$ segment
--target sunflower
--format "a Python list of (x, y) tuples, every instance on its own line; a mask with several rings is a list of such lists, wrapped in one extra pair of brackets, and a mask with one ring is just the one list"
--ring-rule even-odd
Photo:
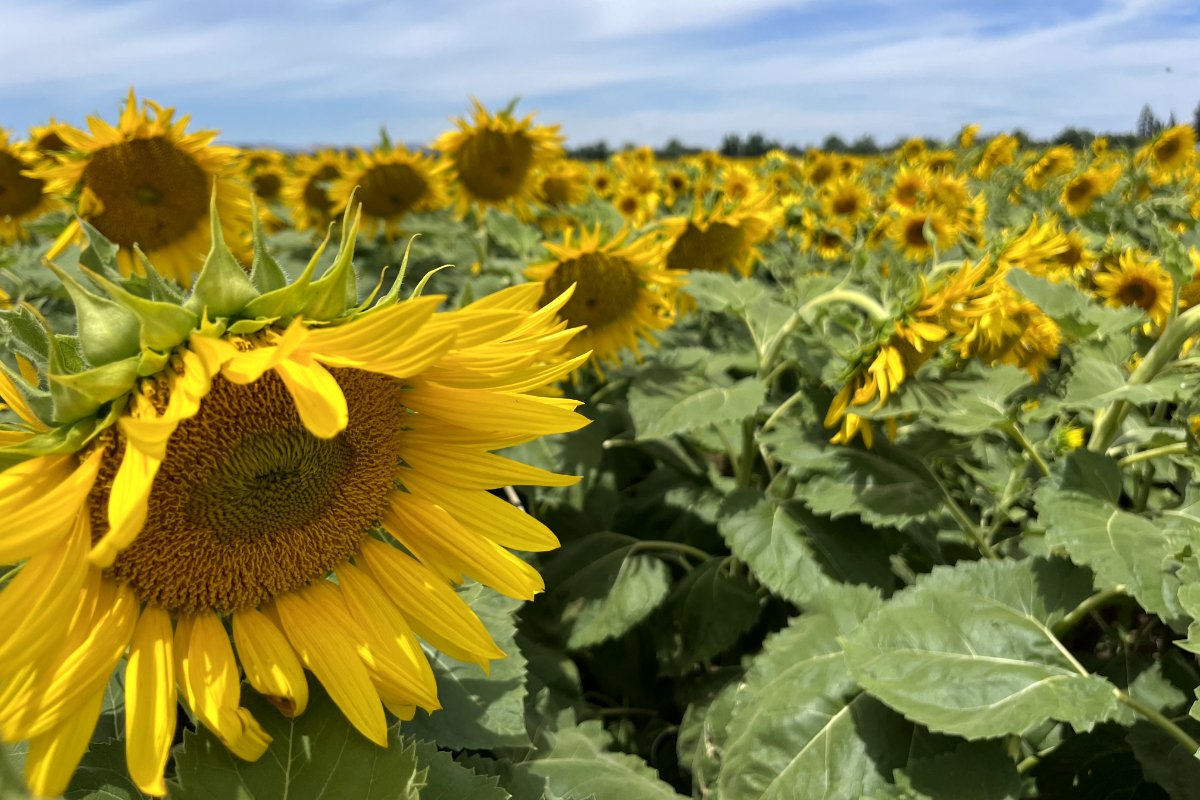
[(664, 204), (668, 207), (674, 206), (679, 199), (687, 195), (691, 186), (691, 181), (687, 172), (682, 167), (673, 167), (666, 170), (663, 175), (662, 184), (664, 188)]
[(61, 202), (47, 192), (44, 180), (29, 173), (37, 160), (37, 154), (28, 143), (9, 145), (7, 132), (0, 129), (0, 243), (10, 243), (27, 238), (23, 223), (34, 220), (61, 206)]
[(742, 164), (730, 164), (721, 173), (720, 191), (725, 198), (736, 202), (740, 202), (758, 194), (762, 191), (758, 177), (752, 170)]
[(634, 186), (623, 181), (616, 189), (611, 200), (612, 205), (629, 224), (636, 227), (644, 224), (654, 217), (659, 205), (660, 199), (657, 193), (643, 193)]
[(589, 183), (593, 192), (602, 199), (610, 199), (613, 195), (616, 185), (616, 181), (610, 169), (605, 164), (600, 164), (593, 167), (590, 172)]
[(1051, 179), (1067, 174), (1075, 167), (1075, 151), (1068, 145), (1059, 145), (1047, 149), (1038, 161), (1033, 164), (1026, 172), (1024, 178), (1024, 183), (1032, 189), (1037, 190), (1044, 188)]
[(55, 154), (66, 152), (71, 148), (62, 134), (67, 131), (78, 133), (72, 126), (58, 121), (52, 116), (45, 126), (30, 126), (28, 142), (37, 152), (40, 157), (53, 158)]
[(1031, 302), (1019, 295), (1005, 279), (1006, 270), (999, 269), (977, 287), (976, 294), (961, 313), (951, 318), (950, 325), (955, 334), (959, 334), (958, 351), (963, 358), (976, 357), (989, 365), (1004, 363), (1024, 368), (1036, 381), (1051, 360), (1057, 356), (1061, 343), (1061, 333), (1056, 323)]
[(1149, 165), (1152, 177), (1156, 182), (1163, 183), (1175, 177), (1195, 159), (1196, 139), (1196, 130), (1191, 124), (1184, 124), (1175, 126), (1163, 131), (1151, 142), (1141, 148), (1138, 152), (1136, 158), (1139, 163), (1145, 163)]
[(809, 155), (809, 161), (805, 176), (806, 180), (812, 185), (820, 187), (839, 173), (839, 162), (834, 154), (815, 151)]
[(281, 153), (271, 150), (259, 149), (242, 152), (241, 157), (241, 167), (244, 180), (252, 188), (256, 198), (269, 203), (274, 203), (280, 200), (287, 173), (284, 157)]
[(970, 148), (974, 143), (981, 129), (981, 125), (977, 123), (965, 125), (961, 130), (958, 137), (959, 148), (963, 149)]
[(1136, 306), (1146, 311), (1155, 324), (1163, 325), (1171, 310), (1173, 285), (1171, 277), (1156, 259), (1151, 259), (1147, 254), (1134, 250), (1121, 252), (1117, 269), (1098, 273), (1094, 277), (1097, 294), (1113, 307)]
[(236, 149), (211, 145), (217, 131), (186, 132), (188, 116), (174, 120), (174, 110), (146, 100), (140, 110), (131, 90), (116, 128), (98, 117), (88, 117), (90, 134), (64, 127), (58, 133), (72, 150), (54, 166), (39, 170), (49, 190), (65, 196), (77, 193), (76, 214), (47, 254), (52, 259), (72, 243), (83, 243), (85, 236), (79, 220), (87, 222), (118, 247), (118, 266), (124, 275), (142, 273), (142, 265), (135, 255), (135, 246), (154, 262), (158, 272), (187, 287), (198, 273), (211, 246), (210, 198), (214, 197), (225, 240), (236, 244), (240, 251), (249, 242), (250, 216), (249, 192), (234, 182)]
[(846, 223), (835, 220), (818, 220), (815, 215), (805, 212), (803, 219), (803, 246), (806, 250), (813, 251), (824, 261), (833, 261), (845, 256), (854, 240), (854, 228)]
[(1059, 201), (1070, 215), (1078, 216), (1089, 211), (1096, 200), (1109, 192), (1121, 174), (1120, 165), (1113, 165), (1113, 167), (1105, 170), (1093, 168), (1086, 169), (1065, 183)]
[(1000, 167), (1011, 165), (1015, 161), (1016, 153), (1019, 147), (1019, 141), (1014, 137), (1008, 134), (1001, 134), (988, 141), (975, 172), (975, 177), (982, 179), (987, 179)]
[(390, 237), (397, 233), (403, 217), (410, 212), (432, 211), (448, 206), (448, 193), (442, 174), (436, 169), (434, 159), (429, 155), (411, 152), (398, 144), (368, 152), (359, 150), (340, 176), (332, 182), (329, 192), (335, 216), (343, 215), (353, 196), (361, 202), (364, 234), (373, 236), (380, 231)]
[(781, 220), (781, 209), (763, 192), (740, 204), (721, 204), (710, 210), (697, 201), (690, 216), (677, 216), (661, 220), (662, 229), (668, 244), (666, 266), (673, 270), (726, 271), (732, 268), (747, 278), (761, 255), (756, 247), (773, 233)]
[(871, 197), (867, 189), (855, 180), (848, 178), (839, 178), (824, 187), (821, 193), (822, 209), (825, 216), (842, 223), (854, 226), (865, 216), (870, 206)]
[(507, 108), (492, 116), (477, 100), (472, 100), (475, 111), (473, 120), (455, 119), (458, 130), (444, 132), (431, 146), (445, 155), (444, 168), (457, 186), (457, 212), (463, 216), (471, 206), (509, 208), (520, 211), (533, 199), (535, 186), (532, 178), (535, 171), (563, 156), (562, 141), (558, 126), (533, 126), (531, 114), (518, 121)]
[(283, 197), (292, 212), (293, 225), (298, 230), (315, 229), (320, 230), (326, 228), (333, 220), (334, 201), (330, 194), (330, 187), (348, 168), (345, 157), (341, 153), (331, 150), (325, 150), (310, 154), (299, 155), (294, 161), (293, 172), (285, 181)]
[(553, 209), (559, 209), (580, 204), (586, 200), (589, 182), (586, 170), (581, 163), (564, 157), (539, 170), (535, 177), (535, 199), (542, 206)]
[(674, 303), (682, 274), (663, 268), (662, 244), (648, 235), (630, 241), (627, 229), (607, 239), (598, 227), (589, 232), (573, 229), (565, 231), (562, 243), (545, 243), (552, 260), (530, 266), (526, 271), (527, 278), (544, 283), (541, 302), (549, 304), (574, 285), (573, 294), (558, 314), (572, 327), (587, 326), (571, 343), (572, 353), (592, 353), (591, 362), (597, 374), (602, 375), (603, 365), (619, 363), (621, 350), (628, 349), (640, 360), (640, 343), (657, 344), (653, 332), (669, 327), (674, 321)]
[(892, 186), (888, 194), (888, 199), (891, 205), (902, 208), (914, 208), (920, 201), (927, 190), (930, 176), (923, 170), (902, 165), (897, 171), (893, 179)]
[(956, 242), (957, 232), (953, 224), (939, 208), (932, 207), (927, 209), (917, 208), (907, 209), (894, 218), (890, 228), (891, 237), (905, 257), (913, 261), (924, 261), (933, 257), (935, 248), (939, 251), (944, 251)]
[(1052, 276), (1062, 271), (1062, 263), (1059, 258), (1067, 249), (1070, 244), (1054, 219), (1041, 223), (1035, 214), (1026, 229), (1016, 236), (1002, 245), (997, 257), (997, 264), (1003, 270), (1015, 267), (1037, 275)]
[(312, 280), (315, 256), (297, 282), (285, 286), (275, 265), (262, 257), (247, 276), (218, 237), (187, 302), (141, 297), (89, 270), (105, 300), (59, 271), (80, 310), (83, 371), (41, 373), (51, 387), (49, 399), (9, 371), (0, 371), (0, 397), (23, 421), (4, 430), (0, 452), (0, 563), (20, 565), (0, 594), (9, 629), (0, 645), (0, 738), (28, 742), (25, 779), (39, 796), (63, 792), (90, 739), (111, 672), (125, 654), (126, 757), (131, 778), (145, 794), (164, 795), (163, 772), (176, 727), (176, 698), (239, 759), (261, 757), (270, 737), (240, 701), (239, 672), (288, 717), (304, 713), (308, 696), (305, 668), (313, 674), (360, 733), (382, 746), (387, 742), (386, 708), (402, 719), (439, 706), (433, 675), (416, 637), (456, 659), (483, 665), (504, 655), (451, 585), (469, 577), (512, 597), (530, 598), (543, 587), (536, 570), (506, 549), (547, 550), (558, 545), (550, 531), (486, 490), (511, 484), (570, 485), (577, 479), (530, 467), (488, 452), (587, 424), (572, 401), (533, 395), (583, 362), (562, 352), (572, 333), (556, 317), (569, 294), (538, 307), (544, 287), (525, 283), (456, 311), (437, 313), (438, 296), (397, 301), (399, 282), (371, 308), (347, 306), (358, 218), (344, 222), (341, 251), (321, 280)]

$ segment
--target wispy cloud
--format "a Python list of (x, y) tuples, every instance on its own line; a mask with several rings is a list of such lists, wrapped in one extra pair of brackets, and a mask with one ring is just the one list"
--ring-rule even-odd
[(384, 122), (397, 138), (428, 141), (467, 109), (468, 95), (496, 106), (517, 95), (546, 122), (560, 122), (569, 139), (661, 142), (671, 136), (713, 146), (725, 132), (761, 130), (784, 141), (815, 142), (832, 132), (851, 138), (867, 132), (884, 141), (901, 134), (949, 135), (964, 121), (979, 121), (992, 130), (1017, 126), (1044, 135), (1069, 125), (1128, 130), (1143, 103), (1187, 117), (1200, 96), (1200, 15), (1187, 0), (1127, 0), (1099, 5), (1074, 0), (1048, 9), (1034, 0), (991, 6), (955, 0), (934, 0), (919, 7), (900, 0), (659, 0), (501, 1), (484, 5), (455, 0), (436, 5), (364, 0), (304, 0), (286, 8), (223, 0), (202, 4), (52, 0), (34, 5), (0, 0), (6, 43), (0, 51), (0, 124), (18, 129), (55, 115), (76, 122), (95, 111), (111, 118), (127, 87), (191, 113), (197, 126), (221, 128), (229, 141), (269, 141), (302, 146), (318, 142), (369, 142)]

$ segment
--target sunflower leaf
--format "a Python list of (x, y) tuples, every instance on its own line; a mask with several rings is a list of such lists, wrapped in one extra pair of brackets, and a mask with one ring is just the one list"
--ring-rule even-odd
[(745, 378), (728, 387), (712, 386), (679, 396), (674, 391), (678, 386), (668, 386), (664, 392), (651, 381), (640, 381), (635, 392), (631, 393), (630, 410), (638, 429), (640, 438), (659, 438), (707, 427), (715, 423), (740, 421), (755, 414), (765, 398), (766, 384), (755, 378)]
[(934, 730), (974, 739), (1021, 733), (1048, 720), (1064, 721), (1083, 731), (1118, 714), (1113, 685), (1100, 676), (1083, 673), (1051, 631), (1052, 624), (1086, 596), (1091, 587), (1077, 578), (1079, 571), (1059, 561), (1032, 560), (961, 563), (952, 568), (940, 568), (891, 600), (842, 641), (851, 674), (865, 690), (909, 718)]
[(232, 755), (207, 729), (186, 733), (182, 747), (175, 750), (176, 778), (169, 786), (172, 800), (227, 800), (238, 797), (269, 798), (286, 796), (291, 800), (317, 800), (335, 795), (365, 800), (417, 800), (428, 771), (419, 766), (416, 745), (402, 741), (393, 728), (387, 749), (378, 747), (356, 731), (316, 682), (310, 685), (310, 703), (304, 714), (294, 720), (284, 717), (270, 703), (247, 687), (243, 687), (243, 702), (273, 739), (266, 753), (255, 762), (244, 762)]
[(658, 656), (665, 672), (675, 675), (698, 663), (711, 658), (729, 647), (758, 620), (761, 606), (754, 587), (745, 575), (729, 570), (729, 559), (710, 558), (677, 583), (661, 608), (664, 635), (659, 638)]
[(420, 792), (420, 800), (508, 800), (512, 796), (500, 786), (496, 776), (481, 775), (468, 767), (456, 762), (451, 754), (438, 748), (435, 744), (425, 741), (415, 741), (418, 763), (428, 771), (427, 784)]

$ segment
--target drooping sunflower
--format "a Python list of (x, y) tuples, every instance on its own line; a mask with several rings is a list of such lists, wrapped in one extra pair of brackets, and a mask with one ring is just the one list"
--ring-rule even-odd
[(971, 147), (974, 143), (981, 129), (981, 125), (977, 123), (971, 123), (963, 127), (960, 132), (958, 138), (958, 144), (961, 149), (966, 149)]
[(682, 282), (682, 274), (663, 268), (663, 245), (649, 234), (632, 240), (627, 229), (607, 238), (598, 226), (591, 231), (567, 229), (561, 243), (544, 243), (553, 259), (530, 266), (526, 271), (527, 278), (544, 283), (541, 302), (550, 304), (573, 284), (573, 294), (558, 313), (572, 327), (587, 326), (571, 343), (572, 353), (592, 353), (591, 362), (598, 375), (602, 375), (603, 366), (619, 364), (621, 351), (627, 349), (640, 359), (640, 344), (656, 345), (655, 331), (669, 327), (674, 321), (677, 290)]
[(472, 99), (475, 112), (471, 122), (461, 118), (455, 119), (458, 129), (443, 133), (431, 146), (445, 155), (444, 168), (456, 187), (456, 204), (459, 215), (465, 215), (471, 206), (509, 208), (521, 212), (533, 198), (534, 184), (532, 179), (534, 171), (563, 156), (562, 141), (558, 126), (533, 126), (533, 114), (518, 120), (509, 108), (492, 115), (476, 100)]
[(1073, 170), (1076, 164), (1075, 151), (1068, 145), (1059, 145), (1047, 149), (1042, 155), (1026, 172), (1024, 176), (1024, 183), (1031, 188), (1037, 190), (1041, 189), (1047, 185), (1051, 179), (1067, 174)]
[(447, 186), (431, 155), (409, 151), (401, 145), (392, 145), (369, 152), (358, 150), (339, 178), (334, 179), (329, 191), (335, 217), (343, 215), (352, 197), (361, 202), (364, 234), (372, 236), (381, 231), (389, 237), (398, 233), (404, 216), (411, 212), (431, 211), (446, 207), (449, 203)]
[[(140, 109), (131, 90), (116, 128), (98, 117), (88, 117), (89, 133), (63, 127), (57, 133), (71, 149), (54, 165), (38, 171), (52, 193), (75, 197), (75, 213), (118, 247), (118, 263), (124, 275), (140, 273), (143, 268), (134, 251), (135, 246), (151, 259), (159, 273), (187, 287), (200, 269), (211, 244), (210, 198), (215, 196), (225, 240), (242, 251), (248, 243), (250, 231), (249, 192), (235, 181), (236, 149), (211, 144), (217, 131), (186, 132), (189, 117), (174, 118), (175, 111), (146, 99)], [(86, 237), (78, 219), (69, 223), (51, 249), (48, 257), (54, 257), (72, 243), (82, 243)]]
[(59, 795), (89, 743), (111, 670), (125, 657), (126, 756), (131, 778), (145, 794), (164, 795), (163, 771), (176, 726), (176, 698), (238, 758), (253, 760), (263, 754), (270, 738), (240, 700), (239, 672), (288, 717), (303, 713), (308, 699), (305, 669), (313, 674), (360, 733), (383, 746), (388, 738), (384, 707), (403, 719), (439, 705), (434, 679), (416, 636), (458, 660), (483, 664), (504, 655), (451, 585), (468, 577), (510, 596), (528, 598), (543, 588), (538, 572), (507, 549), (546, 550), (558, 544), (548, 529), (486, 490), (511, 484), (569, 485), (577, 479), (529, 467), (489, 451), (585, 425), (573, 402), (530, 393), (570, 373), (584, 359), (563, 353), (572, 333), (555, 317), (570, 294), (539, 306), (544, 287), (527, 283), (483, 299), (459, 311), (437, 312), (441, 297), (398, 300), (399, 281), (372, 307), (351, 307), (356, 219), (344, 222), (341, 251), (321, 280), (311, 280), (317, 256), (290, 286), (260, 247), (250, 276), (235, 263), (214, 222), (214, 245), (188, 301), (132, 295), (111, 262), (88, 275), (106, 299), (59, 272), (78, 307), (83, 366), (69, 373), (40, 362), (37, 373), (51, 388), (48, 396), (8, 369), (0, 370), (0, 398), (22, 421), (0, 432), (0, 563), (19, 565), (0, 595), (8, 631), (0, 644), (0, 739), (28, 742), (25, 778), (38, 795)]
[(329, 149), (310, 154), (303, 154), (295, 158), (292, 174), (286, 179), (283, 191), (283, 198), (291, 210), (293, 225), (298, 230), (314, 229), (321, 230), (327, 227), (333, 220), (334, 201), (330, 194), (330, 187), (347, 169), (346, 157), (341, 153)]
[(55, 196), (49, 193), (44, 180), (29, 173), (37, 161), (37, 154), (28, 143), (9, 144), (7, 131), (0, 130), (0, 243), (9, 243), (27, 238), (24, 223), (34, 220), (62, 205)]
[(1196, 130), (1191, 124), (1184, 124), (1172, 127), (1163, 131), (1151, 142), (1141, 148), (1136, 155), (1137, 161), (1148, 165), (1155, 182), (1167, 182), (1175, 177), (1196, 158)]
[(1173, 285), (1171, 277), (1158, 261), (1135, 249), (1122, 252), (1116, 269), (1098, 273), (1093, 277), (1097, 294), (1113, 307), (1134, 306), (1142, 308), (1157, 325), (1165, 323), (1171, 309)]
[(63, 135), (63, 131), (76, 131), (73, 127), (65, 123), (59, 122), (52, 116), (45, 126), (30, 126), (28, 142), (37, 152), (39, 156), (50, 158), (55, 154), (67, 151), (70, 147)]
[(760, 193), (740, 203), (722, 203), (709, 209), (701, 202), (696, 202), (691, 215), (671, 217), (661, 220), (662, 231), (668, 243), (666, 266), (673, 270), (726, 271), (732, 268), (747, 278), (761, 256), (757, 246), (773, 234), (781, 221), (782, 211), (766, 193)]
[(1019, 141), (1014, 137), (1008, 134), (1000, 134), (988, 141), (975, 171), (975, 176), (981, 179), (988, 179), (998, 168), (1010, 165), (1015, 161), (1016, 153), (1019, 147)]

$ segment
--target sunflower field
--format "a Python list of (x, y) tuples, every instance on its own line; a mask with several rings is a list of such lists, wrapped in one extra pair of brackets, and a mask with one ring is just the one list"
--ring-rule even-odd
[(116, 116), (0, 134), (0, 798), (494, 800), (1200, 798), (1200, 173), (1193, 127), (1170, 127), (1139, 146), (1035, 147), (967, 125), (946, 145), (913, 139), (880, 156), (774, 151), (753, 160), (705, 152), (666, 162), (640, 147), (599, 162), (568, 159), (558, 126), (481, 105), (428, 145), (290, 153), (223, 146), (183, 115), (131, 94)]

